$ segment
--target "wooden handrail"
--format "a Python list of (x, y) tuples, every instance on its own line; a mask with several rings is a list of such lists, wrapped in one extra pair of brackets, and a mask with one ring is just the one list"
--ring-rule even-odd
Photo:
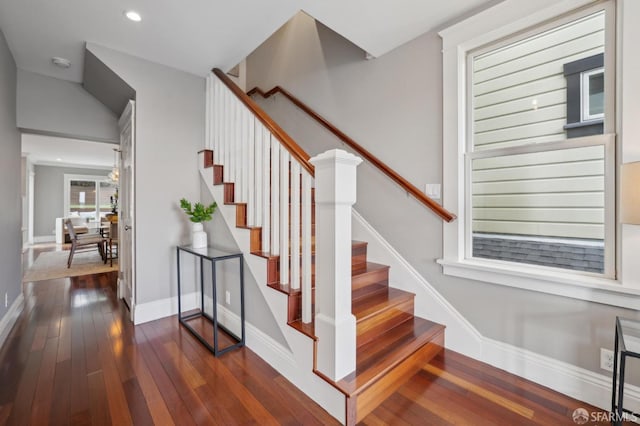
[(403, 189), (415, 197), (421, 203), (433, 211), (445, 221), (450, 222), (456, 219), (456, 215), (450, 212), (437, 203), (392, 169), (340, 130), (338, 129), (316, 112), (297, 98), (278, 85), (265, 93), (260, 88), (256, 87), (247, 92), (248, 97), (256, 93), (264, 98), (268, 98), (273, 95), (279, 93), (284, 96), (346, 144), (372, 164), (379, 169), (395, 182)]
[(259, 106), (232, 81), (224, 72), (215, 67), (212, 71), (231, 91), (282, 144), (296, 161), (314, 177), (314, 167), (309, 161), (310, 156)]

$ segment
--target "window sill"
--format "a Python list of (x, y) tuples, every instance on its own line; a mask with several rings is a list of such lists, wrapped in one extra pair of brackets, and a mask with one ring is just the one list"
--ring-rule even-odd
[(505, 265), (496, 262), (477, 260), (453, 260), (440, 259), (436, 262), (443, 266), (443, 273), (447, 275), (544, 293), (631, 309), (640, 309), (640, 289), (625, 287), (618, 281), (609, 279), (590, 276), (577, 276), (576, 274), (553, 270), (546, 271), (536, 267)]

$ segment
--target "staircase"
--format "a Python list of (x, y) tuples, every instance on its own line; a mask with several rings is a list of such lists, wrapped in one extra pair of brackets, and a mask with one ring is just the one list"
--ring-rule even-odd
[[(305, 152), (262, 110), (218, 69), (207, 80), (207, 137), (209, 149), (201, 151), (202, 164), (200, 170), (210, 189), (224, 205), (235, 207), (235, 216), (230, 210), (224, 215), (229, 225), (244, 230), (236, 233), (236, 242), (261, 262), (247, 260), (259, 282), (266, 287), (260, 291), (270, 300), (276, 294), (285, 295), (286, 304), (276, 303), (271, 305), (276, 318), (286, 319), (293, 340), (303, 339), (313, 345), (313, 373), (302, 384), (318, 381), (315, 386), (322, 384), (344, 396), (344, 416), (338, 415), (348, 424), (356, 424), (444, 348), (444, 326), (414, 316), (414, 294), (389, 286), (389, 266), (368, 261), (366, 242), (351, 240), (351, 312), (355, 318), (355, 370), (334, 381), (318, 364), (319, 359), (326, 365), (326, 358), (320, 358), (332, 344), (316, 337), (314, 314), (317, 309), (323, 312), (323, 327), (326, 327), (326, 310), (315, 307), (316, 213), (323, 212), (324, 233), (328, 228), (326, 210), (316, 211), (314, 189), (310, 188), (314, 179), (314, 168)], [(349, 319), (347, 300), (348, 262), (339, 278), (330, 279), (328, 285), (337, 285), (343, 296), (328, 299), (341, 307)], [(327, 269), (334, 268), (334, 260), (327, 263), (326, 247), (321, 245), (323, 256), (322, 302), (327, 301)], [(336, 221), (344, 220), (350, 233), (351, 211), (350, 206)], [(349, 255), (347, 237), (333, 252)], [(337, 203), (329, 216), (332, 222), (338, 214)], [(336, 349), (329, 354), (341, 357), (340, 346), (336, 343)], [(334, 316), (334, 324), (343, 324)], [(248, 242), (237, 238), (249, 238)], [(340, 256), (329, 259), (345, 259)]]
[[(346, 396), (347, 424), (354, 424), (362, 419), (432, 358), (444, 348), (444, 326), (414, 316), (414, 294), (389, 286), (389, 266), (370, 262), (367, 258), (367, 242), (353, 241), (351, 257), (352, 273), (352, 310), (357, 322), (357, 358), (356, 371), (336, 383), (316, 372)], [(214, 185), (224, 185), (224, 204), (236, 206), (236, 227), (250, 229), (252, 254), (267, 259), (267, 286), (288, 296), (288, 325), (315, 340), (313, 323), (306, 324), (301, 321), (301, 291), (291, 289), (289, 285), (280, 283), (279, 258), (262, 250), (260, 236), (261, 228), (247, 226), (247, 203), (234, 203), (233, 182), (222, 182), (222, 166), (213, 162), (214, 155), (213, 151), (205, 151), (204, 168), (214, 168)], [(315, 272), (313, 267), (315, 263), (312, 256), (312, 284)]]

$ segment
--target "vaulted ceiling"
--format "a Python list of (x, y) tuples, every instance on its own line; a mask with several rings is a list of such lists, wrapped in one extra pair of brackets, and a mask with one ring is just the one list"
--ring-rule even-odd
[[(416, 37), (472, 10), (497, 1), (495, 0), (271, 0), (200, 0), (180, 1), (158, 0), (110, 0), (106, 1), (86, 0), (0, 0), (0, 28), (4, 33), (19, 68), (62, 79), (78, 82), (82, 82), (84, 42), (92, 42), (155, 62), (198, 75), (204, 76), (214, 66), (228, 70), (244, 58), (301, 9), (343, 36), (373, 56), (379, 56)], [(71, 68), (65, 70), (54, 66), (51, 62), (53, 56), (65, 57), (73, 62)], [(134, 10), (140, 13), (142, 21), (136, 24), (123, 17), (126, 10)]]

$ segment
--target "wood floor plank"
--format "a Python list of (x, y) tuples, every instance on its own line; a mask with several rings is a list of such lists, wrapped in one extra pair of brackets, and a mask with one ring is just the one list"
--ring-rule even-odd
[(70, 358), (56, 364), (55, 369), (55, 373), (53, 389), (53, 395), (50, 413), (49, 424), (54, 425), (60, 425), (67, 424), (69, 417), (70, 408), (71, 374), (71, 360)]
[(121, 354), (115, 354), (112, 351), (102, 312), (95, 309), (92, 313), (92, 321), (94, 325), (95, 334), (98, 347), (99, 364), (102, 370), (107, 392), (106, 396), (109, 403), (109, 409), (114, 424), (123, 425), (132, 424), (132, 419), (123, 385), (116, 363), (116, 359)]
[(139, 349), (135, 344), (134, 336), (130, 336), (132, 340), (125, 347), (125, 354), (129, 361), (133, 370), (142, 394), (143, 394), (154, 424), (159, 425), (174, 425), (173, 419), (157, 385), (152, 375), (149, 370), (148, 366)]
[[(177, 321), (170, 321), (164, 320), (153, 325), (159, 333), (161, 324), (163, 329), (167, 337), (171, 336), (175, 339), (179, 339), (181, 343), (180, 349), (193, 361), (198, 363), (200, 367), (200, 371), (212, 370), (215, 374), (216, 381), (208, 383), (219, 392), (226, 392), (234, 396), (239, 405), (244, 409), (257, 424), (275, 425), (279, 423), (263, 405), (254, 398), (252, 394), (238, 385), (237, 381), (226, 369), (220, 362), (220, 358), (216, 358), (203, 346), (184, 329), (177, 326)], [(210, 406), (206, 406), (215, 418), (218, 410)], [(203, 389), (200, 387), (201, 400), (206, 401), (207, 399)], [(214, 398), (217, 393), (213, 393), (208, 396)]]
[(128, 406), (133, 424), (142, 426), (153, 425), (154, 422), (148, 407), (147, 402), (136, 378), (132, 378), (123, 383), (123, 385)]
[(47, 423), (52, 403), (56, 361), (59, 337), (53, 337), (48, 339), (44, 349), (39, 373), (37, 386), (31, 413), (31, 424), (37, 425)]
[(109, 425), (113, 423), (111, 416), (111, 412), (109, 408), (109, 404), (107, 396), (106, 385), (104, 379), (103, 372), (100, 370), (89, 374), (87, 378), (88, 383), (89, 399), (90, 410), (92, 422), (93, 425)]
[(24, 423), (26, 419), (30, 418), (32, 403), (37, 385), (39, 369), (42, 358), (42, 350), (35, 352), (31, 352), (21, 376), (20, 380), (17, 384), (17, 389), (15, 396), (14, 404), (7, 424), (14, 424), (18, 425)]
[(184, 402), (195, 422), (200, 425), (206, 424), (211, 425), (217, 424), (214, 419), (198, 396), (181, 374), (179, 368), (173, 362), (164, 345), (164, 342), (161, 336), (155, 336), (152, 325), (144, 324), (140, 327), (145, 333), (150, 344), (161, 363), (162, 367), (170, 378), (179, 396)]
[(157, 356), (150, 343), (147, 342), (145, 337), (145, 341), (138, 342), (140, 353), (144, 359), (162, 397), (168, 409), (175, 424), (186, 425), (195, 425), (196, 423), (189, 410), (176, 389), (167, 373), (164, 369), (161, 362)]
[(432, 365), (428, 364), (422, 368), (426, 371), (430, 373), (465, 389), (470, 392), (488, 400), (495, 404), (507, 409), (521, 416), (529, 419), (533, 418), (534, 412), (533, 410), (488, 390), (484, 387), (477, 385), (438, 368)]

